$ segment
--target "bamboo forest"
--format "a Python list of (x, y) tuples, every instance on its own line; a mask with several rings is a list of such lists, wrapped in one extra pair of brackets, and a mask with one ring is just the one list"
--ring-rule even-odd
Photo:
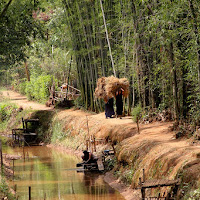
[[(67, 79), (77, 85), (81, 92), (81, 97), (77, 103), (91, 110), (98, 111), (101, 107), (101, 102), (94, 100), (94, 92), (98, 77), (113, 75), (119, 77), (127, 77), (130, 83), (130, 94), (126, 104), (130, 109), (140, 103), (142, 107), (146, 109), (157, 108), (161, 109), (168, 108), (172, 110), (175, 119), (186, 119), (198, 124), (199, 110), (200, 67), (199, 38), (199, 8), (198, 1), (191, 0), (171, 1), (144, 0), (128, 1), (118, 0), (98, 1), (92, 0), (74, 1), (45, 1), (41, 2), (36, 0), (30, 1), (4, 1), (0, 3), (1, 10), (0, 21), (1, 25), (0, 68), (1, 84), (13, 85), (14, 88), (34, 99), (44, 100), (49, 92), (43, 88), (38, 88), (37, 83), (42, 82), (47, 85), (51, 83), (52, 78), (59, 82), (63, 82)], [(39, 89), (43, 90), (41, 95), (37, 94)], [(34, 92), (30, 95), (30, 87)]]

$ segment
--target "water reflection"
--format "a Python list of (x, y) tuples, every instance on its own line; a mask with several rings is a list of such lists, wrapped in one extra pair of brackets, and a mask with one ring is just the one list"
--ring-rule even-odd
[(14, 181), (10, 182), (11, 186), (17, 185), (17, 193), (19, 196), (19, 200), (28, 200), (28, 186), (31, 186), (31, 195), (33, 200), (45, 199), (52, 200), (69, 200), (123, 200), (124, 198), (117, 192), (106, 184), (103, 180), (101, 175), (97, 173), (78, 173), (75, 169), (76, 163), (81, 162), (77, 158), (71, 155), (66, 155), (55, 151), (49, 148), (45, 147), (27, 147), (23, 149), (15, 148), (14, 150), (10, 149), (6, 151), (20, 155), (26, 155), (26, 159), (22, 159), (15, 162), (15, 175), (16, 177)]

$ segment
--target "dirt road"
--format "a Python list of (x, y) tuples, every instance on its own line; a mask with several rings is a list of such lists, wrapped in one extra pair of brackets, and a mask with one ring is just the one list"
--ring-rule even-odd
[(32, 101), (28, 101), (26, 97), (22, 95), (19, 94), (19, 93), (9, 90), (4, 90), (6, 91), (2, 91), (2, 95), (7, 98), (13, 103), (17, 104), (19, 106), (23, 107), (25, 109), (42, 110), (50, 110), (53, 108), (47, 107), (45, 105), (37, 103), (37, 102)]

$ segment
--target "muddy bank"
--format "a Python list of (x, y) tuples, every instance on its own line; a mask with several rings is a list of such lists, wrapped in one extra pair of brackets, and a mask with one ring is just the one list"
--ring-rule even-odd
[(137, 190), (132, 189), (131, 187), (126, 185), (114, 176), (112, 172), (107, 172), (104, 176), (104, 178), (105, 182), (106, 182), (112, 187), (119, 192), (120, 192), (121, 195), (127, 200), (140, 200), (141, 198), (141, 194), (139, 189)]
[(20, 156), (12, 155), (4, 153), (3, 154), (3, 165), (2, 172), (0, 178), (1, 182), (0, 191), (0, 198), (3, 199), (14, 199), (15, 191), (7, 185), (9, 180), (13, 180), (14, 176), (13, 165), (13, 159), (14, 161), (22, 158)]

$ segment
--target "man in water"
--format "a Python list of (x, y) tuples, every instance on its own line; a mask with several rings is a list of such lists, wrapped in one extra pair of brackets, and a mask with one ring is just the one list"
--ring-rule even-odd
[(84, 156), (83, 154), (82, 158), (84, 162), (84, 164), (97, 163), (98, 158), (95, 158), (97, 157), (93, 155), (95, 154), (91, 154), (93, 153), (86, 151), (88, 150), (84, 150), (83, 152)]

